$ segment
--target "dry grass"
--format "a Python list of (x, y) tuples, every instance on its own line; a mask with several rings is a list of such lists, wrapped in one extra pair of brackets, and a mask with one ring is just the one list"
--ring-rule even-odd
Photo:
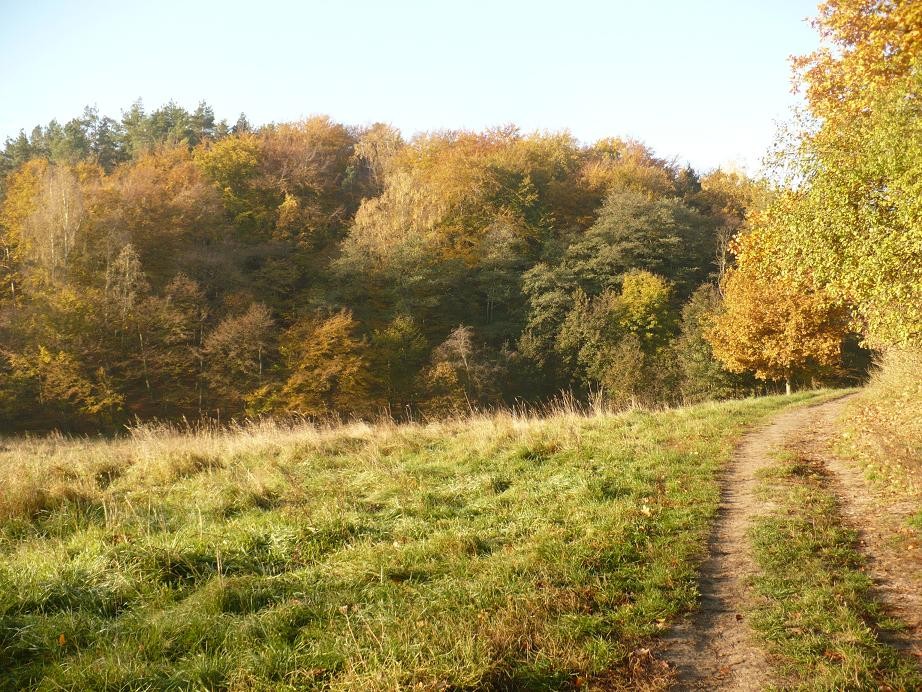
[(847, 411), (842, 449), (862, 462), (869, 477), (887, 488), (905, 496), (922, 498), (922, 350), (893, 350), (883, 355), (868, 385), (854, 401)]
[[(207, 422), (198, 424), (144, 423), (128, 428), (125, 435), (115, 438), (69, 437), (56, 433), (41, 437), (10, 438), (0, 444), (0, 522), (31, 517), (69, 502), (101, 503), (111, 484), (135, 488), (156, 487), (171, 484), (185, 477), (221, 468), (234, 460), (258, 458), (275, 459), (313, 453), (336, 453), (354, 448), (372, 467), (392, 450), (421, 438), (436, 439), (464, 432), (478, 450), (527, 435), (529, 431), (551, 420), (562, 424), (563, 429), (572, 428), (575, 422), (627, 412), (604, 407), (600, 398), (585, 406), (566, 396), (537, 411), (506, 410), (458, 416), (422, 423), (398, 423), (385, 417), (373, 423), (364, 422), (316, 424), (305, 420), (261, 419), (223, 425)], [(249, 468), (237, 479), (242, 488), (264, 489), (265, 480), (258, 469)]]

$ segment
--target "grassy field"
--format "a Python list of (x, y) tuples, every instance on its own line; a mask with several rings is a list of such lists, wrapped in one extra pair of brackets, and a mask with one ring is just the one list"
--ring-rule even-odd
[(6, 440), (0, 452), (0, 682), (6, 689), (293, 688), (355, 689), (614, 688), (663, 682), (669, 674), (646, 651), (656, 634), (696, 602), (696, 570), (718, 501), (716, 475), (742, 428), (811, 394), (705, 405), (660, 413), (634, 412), (585, 416), (565, 412), (538, 420), (504, 415), (421, 426), (355, 425), (332, 428), (258, 426), (236, 431), (179, 435), (163, 430), (138, 430), (127, 440)]
[(916, 511), (896, 511), (888, 523), (892, 543), (903, 555), (905, 576), (914, 580), (918, 591), (922, 593), (922, 376), (922, 349), (898, 351), (894, 350), (884, 355), (879, 367), (872, 375), (870, 383), (853, 400), (842, 423), (844, 432), (837, 446), (838, 452), (858, 465), (867, 481), (867, 492), (883, 507), (916, 507)]

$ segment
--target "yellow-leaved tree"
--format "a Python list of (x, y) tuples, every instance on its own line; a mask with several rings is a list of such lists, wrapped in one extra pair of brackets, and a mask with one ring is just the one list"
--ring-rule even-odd
[(836, 366), (840, 361), (842, 341), (847, 331), (847, 312), (826, 293), (814, 286), (802, 276), (784, 272), (775, 261), (774, 247), (780, 239), (766, 226), (756, 228), (737, 239), (732, 246), (738, 265), (726, 273), (722, 286), (724, 299), (722, 308), (713, 318), (705, 333), (716, 357), (732, 372), (753, 372), (757, 378), (767, 381), (783, 381), (789, 394), (793, 380), (810, 374), (819, 368)]
[(786, 238), (777, 259), (790, 272), (808, 275), (817, 284), (854, 308), (856, 330), (875, 348), (922, 346), (922, 141), (922, 3), (905, 0), (829, 0), (820, 6), (820, 15), (815, 24), (821, 34), (821, 48), (795, 62), (809, 109), (794, 140), (784, 145), (786, 155), (781, 158), (794, 201), (777, 210), (788, 218), (783, 226)]
[(15, 299), (21, 291), (22, 271), (26, 253), (24, 238), (27, 221), (35, 212), (39, 192), (48, 167), (47, 161), (35, 159), (27, 162), (19, 169), (10, 175), (5, 182), (4, 198), (0, 208), (0, 299)]
[(922, 52), (922, 4), (914, 0), (827, 0), (819, 5), (819, 15), (813, 22), (823, 42), (814, 53), (793, 60), (803, 84), (811, 111), (833, 127), (840, 126), (835, 121), (867, 113), (867, 108), (881, 90), (913, 71)]
[(279, 348), (289, 376), (281, 387), (269, 396), (269, 408), (282, 411), (312, 416), (325, 416), (366, 411), (371, 408), (370, 395), (371, 380), (366, 356), (367, 344), (354, 335), (357, 325), (350, 311), (343, 310), (327, 317), (319, 316), (299, 320), (283, 334)]

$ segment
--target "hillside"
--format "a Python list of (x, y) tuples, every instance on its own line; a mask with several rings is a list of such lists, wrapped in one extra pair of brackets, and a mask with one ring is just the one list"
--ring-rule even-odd
[[(0, 690), (610, 691), (922, 690), (922, 0), (820, 0), (806, 32), (800, 3), (495, 3), (477, 6), (284, 2), (237, 8), (214, 2), (93, 7), (39, 1), (0, 8), (0, 64), (8, 64), (0, 148)], [(208, 104), (259, 109), (228, 121)], [(767, 150), (757, 132), (772, 120), (777, 130)], [(193, 109), (171, 98), (209, 95)]]
[(184, 435), (146, 428), (123, 440), (47, 438), (5, 443), (0, 460), (2, 529), (0, 580), (1, 665), (7, 690), (29, 685), (86, 689), (159, 687), (380, 689), (418, 685), (422, 688), (617, 686), (666, 681), (673, 673), (649, 654), (653, 638), (695, 605), (697, 573), (718, 502), (718, 475), (743, 427), (815, 394), (695, 406), (657, 413), (639, 411), (585, 416), (562, 412), (542, 420), (501, 415), (427, 425), (354, 425), (327, 429), (270, 426)]

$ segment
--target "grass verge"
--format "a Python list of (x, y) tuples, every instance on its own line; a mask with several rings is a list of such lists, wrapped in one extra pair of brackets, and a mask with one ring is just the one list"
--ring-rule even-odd
[(880, 634), (899, 626), (883, 615), (871, 592), (872, 582), (864, 572), (863, 559), (856, 549), (856, 533), (843, 526), (835, 496), (826, 489), (827, 481), (822, 465), (789, 450), (779, 454), (777, 464), (761, 477), (761, 489), (776, 508), (756, 521), (750, 533), (759, 572), (754, 584), (757, 597), (751, 619), (754, 629), (769, 646), (791, 688), (817, 690), (906, 690), (922, 688), (922, 678), (912, 663), (883, 641)]
[(868, 385), (849, 404), (842, 421), (843, 433), (835, 448), (839, 456), (852, 462), (862, 471), (868, 493), (882, 510), (877, 518), (878, 530), (886, 534), (894, 549), (902, 555), (904, 575), (915, 582), (917, 590), (922, 591), (922, 475), (922, 379), (918, 376), (922, 367), (922, 349), (890, 350), (881, 357)]
[(867, 478), (882, 495), (890, 495), (892, 499), (912, 499), (922, 502), (922, 379), (918, 376), (922, 367), (922, 350), (889, 351), (881, 357), (868, 385), (850, 402), (843, 421), (844, 432), (837, 448), (840, 453), (860, 464)]
[(539, 420), (502, 415), (423, 426), (355, 425), (329, 429), (259, 426), (231, 433), (213, 431), (184, 436), (152, 429), (118, 441), (46, 439), (5, 443), (0, 456), (0, 687), (60, 689), (485, 689), (632, 688), (665, 684), (667, 675), (642, 647), (697, 601), (696, 573), (718, 502), (717, 476), (743, 427), (812, 394), (695, 406), (661, 413), (635, 412), (587, 417), (566, 413)]

